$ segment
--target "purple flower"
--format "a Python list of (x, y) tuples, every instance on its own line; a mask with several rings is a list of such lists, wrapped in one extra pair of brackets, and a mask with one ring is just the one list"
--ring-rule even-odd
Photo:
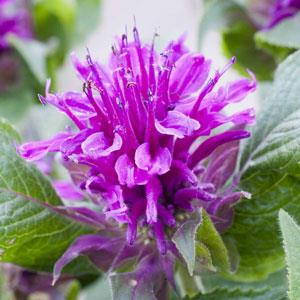
[[(219, 230), (224, 230), (231, 224), (233, 212), (232, 207), (241, 197), (242, 191), (236, 191), (234, 185), (228, 183), (234, 174), (240, 140), (250, 136), (244, 127), (254, 122), (254, 110), (248, 109), (227, 116), (223, 111), (226, 106), (240, 102), (256, 88), (256, 80), (250, 71), (251, 79), (242, 79), (223, 85), (218, 84), (221, 78), (234, 62), (234, 58), (220, 71), (212, 72), (211, 61), (200, 54), (191, 52), (185, 47), (183, 37), (169, 44), (160, 55), (155, 51), (154, 44), (142, 44), (137, 29), (134, 27), (132, 43), (125, 34), (117, 42), (117, 46), (113, 46), (108, 67), (102, 65), (87, 55), (86, 63), (81, 63), (73, 54), (73, 61), (78, 74), (83, 82), (83, 92), (70, 92), (55, 94), (49, 93), (50, 81), (47, 85), (45, 97), (40, 95), (41, 101), (55, 106), (69, 117), (77, 128), (74, 130), (69, 129), (46, 141), (31, 142), (20, 146), (17, 151), (29, 161), (40, 160), (50, 152), (60, 152), (63, 163), (68, 170), (73, 181), (94, 204), (95, 210), (83, 205), (68, 208), (88, 224), (98, 227), (98, 234), (79, 237), (55, 265), (54, 280), (58, 278), (63, 267), (80, 254), (85, 254), (104, 271), (112, 271), (128, 260), (135, 259), (137, 266), (134, 272), (122, 273), (124, 280), (131, 283), (134, 293), (150, 289), (159, 299), (163, 299), (166, 286), (162, 278), (166, 277), (173, 286), (172, 268), (179, 253), (170, 239), (183, 218), (188, 218), (201, 207), (207, 211)], [(146, 287), (146, 281), (152, 284)]]
[(11, 50), (9, 46), (8, 40), (8, 36), (12, 34), (24, 39), (31, 38), (33, 33), (32, 32), (31, 19), (29, 13), (27, 0), (0, 0), (0, 92), (6, 91), (6, 90), (11, 88), (19, 82), (21, 76), (20, 72), (21, 66), (21, 62), (15, 58), (15, 54)]
[(24, 38), (32, 38), (32, 32), (31, 21), (28, 9), (28, 5), (26, 0), (0, 0), (0, 51), (9, 47), (8, 43), (7, 38), (9, 34), (13, 34), (19, 37)]
[(290, 17), (294, 15), (300, 11), (300, 0), (277, 0), (271, 10), (270, 15), (270, 19), (266, 27), (266, 28), (270, 28), (282, 21), (284, 19)]
[(283, 20), (292, 16), (299, 12), (300, 8), (300, 0), (265, 0), (263, 1), (251, 1), (250, 8), (253, 12), (255, 17), (260, 18), (256, 20), (258, 26), (264, 29), (269, 29), (273, 27), (279, 23)]
[(58, 287), (53, 287), (51, 284), (52, 278), (51, 274), (45, 273), (38, 273), (24, 269), (14, 265), (6, 263), (7, 264), (2, 263), (0, 266), (0, 274), (5, 276), (7, 283), (5, 288), (13, 294), (16, 299), (26, 299), (36, 293), (42, 293), (50, 297), (49, 299), (64, 299), (63, 286), (70, 282), (71, 282), (72, 278), (65, 276), (59, 282)]

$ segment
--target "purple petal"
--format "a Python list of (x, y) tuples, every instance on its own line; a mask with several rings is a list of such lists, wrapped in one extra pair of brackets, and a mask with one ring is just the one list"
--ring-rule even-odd
[(158, 200), (162, 192), (162, 187), (160, 182), (156, 177), (152, 177), (146, 185), (146, 191), (147, 205), (146, 210), (147, 222), (151, 224), (157, 222), (157, 206)]
[(126, 154), (122, 154), (117, 160), (115, 165), (115, 169), (118, 175), (118, 178), (121, 185), (126, 185), (129, 187), (133, 187), (135, 184), (135, 180), (134, 175), (135, 169), (134, 164)]
[(174, 197), (174, 203), (177, 203), (188, 202), (194, 199), (198, 199), (202, 201), (212, 201), (216, 199), (216, 195), (208, 192), (203, 189), (202, 189), (199, 187), (194, 187), (192, 188), (184, 188), (177, 191)]
[(170, 88), (170, 92), (172, 100), (176, 101), (181, 98), (184, 98), (193, 93), (199, 90), (207, 79), (210, 69), (211, 62), (208, 60), (206, 60), (201, 54), (187, 53), (182, 56), (179, 59), (176, 63), (176, 67), (171, 75), (170, 81), (171, 83)]
[(203, 177), (203, 181), (213, 183), (217, 189), (221, 188), (232, 175), (235, 169), (239, 150), (240, 141), (238, 140), (220, 146), (213, 152), (209, 161), (208, 166), (205, 172)]
[(164, 228), (163, 224), (159, 221), (158, 221), (152, 225), (154, 235), (156, 239), (159, 252), (163, 255), (165, 255), (167, 250), (166, 241), (164, 230)]
[(61, 198), (65, 200), (72, 200), (79, 201), (84, 199), (84, 196), (82, 192), (73, 184), (68, 181), (56, 180), (52, 183), (57, 193), (60, 197)]
[(72, 136), (74, 134), (67, 132), (69, 133), (60, 133), (54, 137), (48, 140), (42, 141), (31, 142), (20, 145), (17, 149), (19, 154), (27, 160), (30, 161), (34, 161), (39, 160), (43, 158), (50, 152), (58, 152), (60, 149), (61, 144), (68, 138)]
[(162, 134), (165, 134), (174, 136), (178, 138), (184, 138), (184, 136), (188, 136), (192, 134), (195, 130), (199, 130), (200, 126), (199, 122), (189, 117), (178, 111), (169, 111), (165, 119), (161, 121), (156, 121), (155, 124), (156, 129)]
[(213, 92), (207, 95), (204, 99), (202, 104), (202, 108), (210, 106), (213, 112), (217, 112), (221, 110), (226, 106), (231, 103), (236, 103), (240, 102), (245, 99), (247, 95), (255, 91), (257, 85), (255, 76), (249, 69), (248, 72), (252, 79), (245, 78), (235, 81), (219, 88), (217, 92)]
[[(116, 246), (120, 242), (117, 240), (114, 241), (112, 238), (105, 237), (98, 235), (83, 235), (75, 240), (75, 241), (67, 250), (60, 259), (56, 262), (54, 266), (53, 277), (53, 285), (56, 283), (60, 276), (62, 270), (65, 266), (76, 258), (81, 255), (90, 255), (95, 252), (98, 252), (97, 258), (101, 254), (101, 250), (109, 250)], [(115, 251), (111, 252), (115, 254)], [(110, 258), (113, 259), (113, 257)]]
[(110, 145), (109, 141), (105, 136), (103, 132), (98, 132), (88, 136), (88, 138), (83, 142), (82, 142), (81, 146), (83, 153), (89, 156), (94, 159), (97, 159), (101, 157), (105, 157), (110, 155), (113, 152), (120, 150), (122, 146), (122, 139), (120, 135), (116, 133), (114, 137), (114, 139), (111, 145)]
[(232, 142), (230, 141), (238, 140), (249, 137), (250, 133), (246, 131), (242, 130), (236, 130), (234, 131), (227, 131), (223, 133), (214, 136), (204, 141), (190, 157), (189, 161), (189, 165), (192, 169), (193, 168), (202, 160), (208, 156), (219, 146), (225, 143)]
[(135, 153), (135, 162), (138, 168), (139, 168), (148, 172), (149, 174), (154, 175), (156, 174), (161, 175), (169, 171), (171, 165), (172, 159), (171, 153), (170, 152), (168, 148), (159, 148), (153, 157), (152, 155), (151, 155), (149, 143), (144, 143), (138, 147)]

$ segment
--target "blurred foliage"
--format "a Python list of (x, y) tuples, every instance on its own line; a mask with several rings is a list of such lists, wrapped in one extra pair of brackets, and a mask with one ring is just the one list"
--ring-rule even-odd
[(245, 69), (248, 68), (254, 72), (258, 80), (263, 81), (267, 81), (273, 79), (273, 75), (277, 65), (285, 59), (290, 54), (300, 48), (300, 41), (298, 32), (300, 24), (300, 14), (288, 19), (284, 20), (274, 27), (268, 30), (260, 30), (255, 21), (256, 17), (254, 12), (249, 8), (252, 3), (248, 0), (204, 0), (205, 10), (199, 28), (199, 45), (202, 46), (205, 37), (208, 31), (212, 30), (216, 30), (220, 31), (224, 53), (228, 57), (236, 56), (237, 62), (234, 67), (241, 73), (245, 75)]
[[(55, 88), (56, 80), (56, 71), (63, 63), (72, 48), (78, 43), (82, 43), (87, 35), (92, 32), (96, 26), (99, 16), (99, 7), (101, 0), (31, 0), (31, 9), (35, 34), (36, 39), (24, 41), (16, 37), (10, 37), (10, 41), (11, 49), (3, 54), (1, 52), (0, 63), (0, 69), (4, 70), (0, 76), (0, 85), (4, 80), (5, 89), (0, 89), (0, 115), (15, 123), (22, 117), (33, 103), (38, 103), (37, 93), (43, 93), (45, 83), (47, 78), (52, 78), (52, 87)], [(5, 67), (10, 64), (10, 69)]]

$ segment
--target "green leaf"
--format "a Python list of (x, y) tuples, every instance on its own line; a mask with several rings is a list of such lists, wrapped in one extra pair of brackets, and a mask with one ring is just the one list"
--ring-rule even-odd
[(189, 220), (187, 221), (181, 225), (175, 233), (172, 239), (180, 253), (184, 259), (187, 265), (189, 273), (192, 276), (194, 272), (196, 257), (196, 244), (195, 240), (196, 234), (197, 229), (201, 222), (202, 221), (196, 220)]
[[(246, 300), (244, 299), (269, 300), (287, 300), (287, 282), (286, 277), (285, 270), (279, 270), (281, 271), (272, 274), (265, 280), (257, 282), (249, 283), (238, 282), (226, 280), (222, 278), (217, 274), (210, 273), (206, 272), (201, 275), (201, 290), (202, 294), (198, 294), (197, 296), (194, 296), (193, 300), (200, 299), (219, 299), (217, 300), (227, 299)], [(187, 300), (190, 298), (183, 298)]]
[(34, 26), (36, 30), (36, 34), (39, 40), (44, 41), (48, 41), (49, 38), (56, 38), (58, 42), (58, 47), (54, 58), (56, 61), (57, 65), (61, 64), (63, 61), (66, 53), (71, 45), (72, 37), (74, 33), (75, 20), (76, 10), (76, 6), (75, 1), (63, 0), (41, 0), (33, 2), (32, 10), (34, 22)]
[(98, 20), (98, 17), (100, 0), (77, 0), (73, 1), (67, 0), (35, 0), (32, 8), (37, 37), (42, 41), (46, 41), (50, 38), (56, 38), (58, 45), (56, 53), (52, 56), (48, 62), (49, 64), (48, 68), (54, 68), (62, 63), (66, 55), (71, 47), (78, 42), (82, 42), (87, 34), (93, 31)]
[(54, 212), (46, 207), (46, 205), (59, 205), (61, 202), (47, 178), (42, 175), (33, 164), (28, 164), (17, 155), (13, 141), (18, 140), (18, 134), (5, 121), (1, 121), (0, 124), (0, 230), (0, 260), (4, 262), (11, 262), (27, 268), (44, 271), (52, 271), (52, 267), (54, 263), (63, 253), (70, 244), (77, 236), (91, 232), (90, 229)]
[(75, 30), (74, 43), (78, 42), (82, 43), (82, 39), (83, 39), (96, 28), (96, 25), (99, 20), (99, 7), (101, 3), (101, 0), (77, 0), (76, 26)]
[(0, 263), (0, 290), (1, 300), (13, 300), (14, 298), (11, 291), (9, 290), (8, 285), (8, 280), (5, 269), (3, 268), (2, 267)]
[(289, 290), (289, 296), (291, 300), (296, 300), (300, 299), (300, 251), (299, 253), (300, 245), (300, 229), (299, 227), (289, 214), (283, 210), (279, 210), (279, 217), (280, 227), (282, 232), (283, 238), (284, 248), (286, 256), (286, 260), (288, 268)]
[(235, 208), (235, 217), (233, 225), (226, 234), (235, 240), (237, 248), (240, 255), (240, 264), (237, 274), (233, 277), (238, 280), (259, 280), (284, 266), (284, 256), (278, 231), (277, 217), (279, 209), (283, 208), (288, 212), (292, 212), (296, 219), (300, 221), (300, 167), (299, 163), (300, 159), (300, 103), (299, 99), (300, 91), (300, 50), (289, 57), (279, 67), (276, 73), (274, 84), (262, 110), (257, 119), (257, 125), (252, 128), (252, 137), (245, 142), (240, 161), (240, 171), (242, 175), (240, 187), (252, 194), (252, 199), (240, 202)]
[[(255, 36), (256, 41), (259, 46), (270, 50), (276, 55), (279, 50), (281, 54), (281, 58), (284, 54), (288, 54), (289, 52), (300, 48), (300, 37), (299, 33), (300, 23), (300, 14), (298, 14), (293, 17), (288, 18), (282, 21), (271, 29), (258, 32)], [(275, 51), (272, 50), (275, 46)]]
[(99, 295), (101, 295), (103, 299), (111, 299), (111, 290), (108, 279), (107, 277), (103, 276), (94, 283), (91, 284), (84, 289), (81, 293), (82, 297), (85, 299), (98, 299), (99, 297)]
[(197, 266), (197, 273), (202, 269), (201, 267), (214, 271), (216, 266), (219, 271), (226, 272), (230, 270), (230, 265), (228, 253), (225, 245), (221, 237), (215, 228), (213, 223), (204, 209), (201, 209), (199, 217), (184, 222), (176, 231), (172, 239), (185, 261), (190, 275), (192, 276)]
[(227, 26), (231, 24), (233, 19), (239, 18), (243, 12), (242, 8), (233, 1), (229, 0), (225, 1), (215, 0), (211, 0), (206, 3), (207, 4), (199, 25), (198, 39), (199, 47), (201, 48), (203, 44), (206, 34), (211, 30), (218, 30)]
[(229, 291), (241, 290), (242, 291), (249, 291), (253, 290), (257, 291), (261, 291), (273, 288), (274, 287), (280, 287), (280, 292), (283, 296), (287, 291), (287, 284), (286, 273), (284, 269), (271, 274), (267, 279), (253, 282), (244, 282), (228, 280), (224, 278), (218, 274), (210, 272), (203, 272), (200, 277), (201, 277), (201, 287), (202, 285), (201, 291), (203, 294), (207, 294), (211, 293), (216, 290), (221, 289), (225, 289)]
[(78, 299), (81, 287), (79, 282), (75, 280), (73, 280), (69, 285), (67, 291), (66, 290), (65, 300), (76, 300)]
[(230, 263), (227, 249), (220, 235), (216, 229), (207, 212), (203, 209), (201, 209), (201, 223), (197, 231), (196, 236), (196, 240), (204, 244), (209, 249), (213, 263), (213, 265), (217, 267), (220, 271), (224, 272), (228, 272), (230, 269)]
[(258, 80), (270, 80), (276, 67), (276, 63), (272, 56), (256, 47), (254, 39), (254, 35), (256, 31), (256, 29), (247, 19), (246, 13), (243, 18), (233, 24), (222, 32), (222, 44), (225, 55), (229, 58), (235, 55), (237, 62), (234, 66), (240, 73), (245, 74), (247, 68), (251, 70), (256, 76)]
[(248, 291), (242, 291), (238, 290), (234, 291), (229, 291), (225, 289), (216, 290), (216, 291), (210, 294), (196, 296), (190, 300), (217, 300), (215, 299), (222, 300), (287, 300), (286, 296), (285, 296), (280, 293), (278, 293), (278, 288), (273, 288), (273, 289), (262, 291), (254, 291), (256, 290)]
[(26, 43), (22, 40), (12, 35), (9, 40), (9, 41), (12, 46), (18, 53), (21, 58), (32, 75), (33, 79), (37, 81), (42, 87), (46, 81), (47, 77), (47, 66), (46, 62), (48, 54), (50, 53), (52, 49), (51, 46), (42, 43), (35, 40), (26, 41)]

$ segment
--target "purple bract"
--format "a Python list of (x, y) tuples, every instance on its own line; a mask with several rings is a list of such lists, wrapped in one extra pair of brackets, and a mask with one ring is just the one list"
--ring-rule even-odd
[[(135, 257), (138, 263), (135, 273), (122, 274), (136, 290), (145, 288), (145, 282), (158, 282), (163, 272), (172, 284), (172, 266), (178, 253), (170, 238), (181, 222), (201, 207), (206, 210), (219, 230), (227, 229), (232, 220), (232, 207), (240, 198), (243, 192), (235, 190), (233, 184), (227, 184), (234, 173), (239, 147), (239, 140), (250, 136), (243, 127), (254, 122), (254, 110), (248, 109), (226, 116), (223, 110), (227, 105), (240, 102), (257, 87), (253, 73), (250, 79), (245, 78), (223, 85), (218, 84), (220, 79), (233, 63), (234, 58), (224, 69), (211, 73), (211, 61), (200, 54), (191, 52), (185, 47), (183, 37), (169, 44), (160, 55), (155, 51), (154, 44), (142, 44), (137, 29), (134, 27), (132, 43), (125, 34), (117, 42), (118, 46), (113, 47), (108, 67), (103, 66), (87, 55), (86, 63), (82, 63), (73, 55), (73, 61), (77, 71), (83, 82), (83, 92), (68, 92), (61, 94), (49, 93), (50, 82), (46, 88), (46, 97), (40, 96), (41, 101), (55, 106), (69, 117), (76, 126), (75, 130), (67, 129), (49, 140), (26, 143), (18, 148), (20, 154), (29, 161), (40, 161), (48, 152), (60, 152), (62, 162), (69, 171), (74, 182), (94, 204), (95, 210), (85, 206), (68, 207), (78, 219), (98, 228), (99, 234), (79, 237), (55, 266), (55, 281), (59, 275), (63, 266), (80, 254), (86, 254), (105, 271), (114, 269), (127, 259)], [(156, 295), (163, 291), (156, 285), (153, 289)], [(64, 186), (64, 193), (67, 199), (68, 186)], [(70, 194), (75, 192), (70, 187)]]

